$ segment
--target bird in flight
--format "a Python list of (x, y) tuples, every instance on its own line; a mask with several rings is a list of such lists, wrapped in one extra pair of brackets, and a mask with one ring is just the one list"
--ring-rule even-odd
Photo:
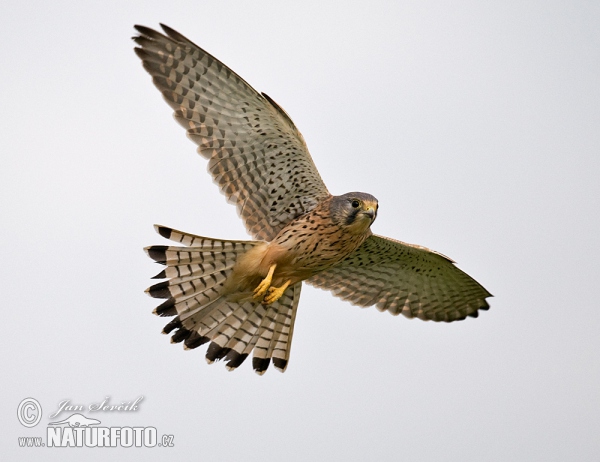
[(261, 376), (271, 363), (283, 373), (288, 365), (295, 317), (303, 281), (361, 307), (375, 306), (378, 310), (426, 320), (450, 322), (478, 316), (478, 310), (490, 309), (486, 299), (492, 295), (445, 256), (429, 249), (373, 234), (370, 229), (378, 213), (378, 199), (364, 192), (352, 192), (337, 196), (330, 194), (319, 174), (301, 134), (285, 111), (265, 93), (259, 93), (228, 67), (175, 30), (161, 24), (164, 33), (142, 26), (136, 26), (135, 52), (191, 140), (198, 145), (198, 152), (208, 160), (208, 170), (228, 201), (234, 203), (253, 241), (235, 241), (204, 237), (156, 225), (158, 234), (179, 244), (175, 246), (151, 246), (144, 249), (151, 258), (165, 267), (154, 279), (167, 279), (145, 290), (150, 296), (166, 300), (153, 311), (156, 315), (175, 317), (163, 328), (163, 333), (170, 334), (172, 343), (183, 343), (185, 349), (192, 349), (209, 342), (206, 358), (209, 363), (224, 359), (229, 370), (234, 370), (253, 352), (252, 367)]

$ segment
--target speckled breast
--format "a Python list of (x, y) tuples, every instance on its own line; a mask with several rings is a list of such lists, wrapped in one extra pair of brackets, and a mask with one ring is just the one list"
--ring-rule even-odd
[(299, 217), (283, 229), (272, 242), (284, 248), (290, 253), (291, 265), (298, 269), (318, 271), (328, 268), (344, 258), (358, 248), (371, 233), (369, 229), (360, 235), (350, 233), (338, 224), (333, 222), (327, 204), (323, 204), (312, 211)]

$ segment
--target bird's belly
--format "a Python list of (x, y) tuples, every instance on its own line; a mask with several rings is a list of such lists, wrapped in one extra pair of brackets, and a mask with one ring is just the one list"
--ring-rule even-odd
[(294, 283), (308, 278), (331, 267), (346, 257), (362, 244), (367, 237), (347, 234), (341, 231), (327, 235), (315, 234), (300, 235), (297, 239), (280, 242), (276, 239), (271, 243), (277, 256), (274, 262), (279, 264), (274, 276), (284, 281), (290, 280)]

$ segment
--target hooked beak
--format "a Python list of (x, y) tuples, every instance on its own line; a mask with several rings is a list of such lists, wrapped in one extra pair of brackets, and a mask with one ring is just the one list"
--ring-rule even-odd
[(375, 219), (376, 215), (376, 210), (372, 207), (368, 207), (367, 209), (362, 212), (367, 215), (372, 221)]

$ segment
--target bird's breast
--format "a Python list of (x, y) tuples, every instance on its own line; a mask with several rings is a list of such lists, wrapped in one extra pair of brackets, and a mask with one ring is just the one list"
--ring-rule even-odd
[(330, 267), (347, 256), (359, 247), (370, 234), (368, 228), (366, 233), (360, 234), (351, 233), (332, 221), (326, 214), (317, 213), (310, 213), (293, 221), (281, 231), (269, 245), (273, 250), (266, 255), (274, 257), (280, 271), (278, 273), (284, 278), (303, 280)]

